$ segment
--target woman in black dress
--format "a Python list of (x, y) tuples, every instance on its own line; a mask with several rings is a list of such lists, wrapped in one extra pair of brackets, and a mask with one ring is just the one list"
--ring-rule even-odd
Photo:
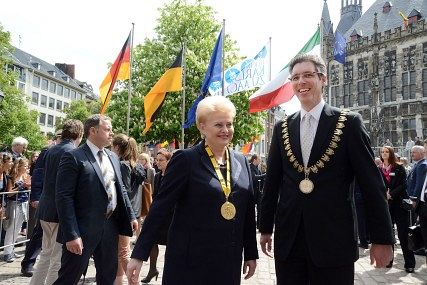
[(164, 221), (168, 219), (173, 208), (174, 212), (168, 235), (162, 284), (167, 285), (189, 284), (194, 285), (237, 285), (241, 283), (242, 271), (246, 280), (254, 275), (258, 254), (256, 236), (255, 210), (253, 188), (249, 163), (243, 155), (228, 148), (232, 140), (234, 131), (233, 122), (237, 111), (229, 99), (221, 96), (210, 96), (199, 102), (196, 113), (197, 126), (204, 139), (202, 142), (188, 149), (180, 150), (174, 153), (164, 174), (159, 193), (155, 198), (145, 220), (128, 265), (127, 274), (130, 285), (138, 283), (138, 278), (143, 261), (147, 260), (152, 247), (155, 243)]
[[(408, 198), (408, 195), (406, 191), (406, 172), (404, 168), (397, 160), (393, 147), (389, 146), (383, 146), (380, 151), (380, 155), (382, 163), (379, 167), (385, 184), (387, 188), (387, 196), (392, 223), (396, 224), (398, 235), (404, 258), (404, 265), (406, 272), (410, 273), (414, 272), (415, 262), (414, 254), (408, 247), (408, 237), (409, 217), (409, 211), (403, 208), (402, 199)], [(388, 266), (388, 268), (392, 267), (393, 259)]]
[[(157, 237), (155, 244), (151, 250), (150, 255), (150, 266), (149, 271), (146, 277), (141, 281), (144, 283), (149, 283), (154, 276), (157, 279), (159, 272), (157, 269), (157, 260), (159, 253), (159, 249), (158, 245), (166, 245), (167, 241), (167, 237), (168, 231), (173, 214), (173, 209), (171, 208), (169, 216), (165, 222), (162, 225)], [(171, 158), (172, 154), (165, 149), (161, 149), (157, 152), (156, 159), (156, 163), (158, 167), (159, 171), (155, 174), (154, 179), (153, 200), (156, 198), (161, 190), (161, 185), (165, 172), (168, 163)]]

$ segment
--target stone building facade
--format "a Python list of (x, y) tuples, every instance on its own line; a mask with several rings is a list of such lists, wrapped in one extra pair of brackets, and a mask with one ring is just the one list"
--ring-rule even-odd
[[(328, 65), (329, 77), (329, 86), (325, 91), (325, 100), (335, 107), (348, 108), (361, 114), (372, 141), (372, 146), (381, 146), (389, 138), (393, 146), (402, 148), (410, 136), (413, 140), (416, 136), (427, 139), (427, 23), (424, 19), (427, 15), (427, 0), (409, 0), (392, 2), (386, 1), (377, 1), (362, 15), (354, 20), (347, 30), (337, 30), (346, 38), (346, 59), (344, 65), (334, 60), (334, 35), (328, 12), (324, 5), (322, 17), (322, 28), (324, 32), (322, 39), (322, 55)], [(342, 4), (342, 11), (361, 11), (361, 1), (353, 0)], [(347, 6), (360, 6), (359, 9), (351, 9)]]

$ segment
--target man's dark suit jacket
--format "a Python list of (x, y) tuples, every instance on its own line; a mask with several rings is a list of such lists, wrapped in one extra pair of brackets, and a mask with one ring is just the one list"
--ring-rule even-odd
[(408, 175), (407, 182), (407, 191), (409, 195), (410, 196), (414, 196), (420, 199), (420, 196), (425, 177), (427, 169), (427, 163), (425, 159), (422, 159), (416, 163), (415, 164), (411, 170)]
[[(289, 161), (286, 153), (282, 136), (282, 122), (278, 123), (275, 127), (270, 148), (261, 214), (260, 232), (266, 234), (272, 234), (274, 225), (274, 247), (275, 259), (286, 260), (294, 243), (300, 224), (304, 229), (308, 250), (315, 265), (319, 267), (333, 267), (352, 264), (358, 258), (357, 231), (353, 194), (350, 189), (350, 185), (356, 176), (365, 202), (367, 224), (370, 231), (370, 239), (372, 243), (381, 244), (393, 244), (394, 240), (385, 192), (385, 187), (378, 169), (375, 165), (368, 135), (359, 114), (350, 112), (347, 116), (341, 139), (331, 158), (318, 173), (310, 173), (309, 178), (314, 182), (314, 191), (309, 194), (302, 193), (299, 189), (299, 182), (304, 179), (304, 173), (297, 172)], [(308, 165), (312, 165), (320, 159), (329, 145), (341, 110), (326, 104), (321, 114)], [(302, 157), (300, 143), (300, 111), (287, 118), (291, 149), (298, 160), (302, 165)]]
[(204, 148), (204, 142), (192, 148), (178, 151), (172, 156), (165, 173), (159, 193), (155, 198), (143, 225), (142, 230), (131, 257), (146, 261), (160, 229), (170, 213), (170, 209), (175, 209), (168, 236), (163, 279), (163, 284), (240, 284), (242, 260), (253, 260), (258, 258), (256, 237), (255, 210), (249, 164), (242, 154), (230, 151), (232, 192), (229, 199), (235, 205), (237, 210), (235, 219), (227, 221), (220, 214), (221, 205), (226, 201), (218, 178), (210, 160)]
[(55, 192), (56, 176), (60, 160), (63, 154), (67, 151), (75, 149), (73, 141), (69, 140), (64, 140), (59, 144), (54, 146), (49, 149), (44, 157), (44, 169), (43, 190), (39, 201), (38, 208), (38, 218), (46, 222), (58, 223), (58, 217), (55, 199), (56, 191)]
[[(78, 148), (63, 154), (59, 166), (56, 182), (56, 203), (60, 225), (57, 242), (64, 243), (73, 240), (79, 237), (83, 239), (83, 244), (88, 241), (101, 240), (108, 203), (108, 198), (104, 185), (101, 170), (88, 145), (84, 144)], [(118, 230), (121, 235), (132, 236), (132, 231), (131, 222), (135, 217), (125, 189), (123, 185), (120, 169), (120, 164), (116, 155), (105, 148), (105, 151), (112, 164), (116, 175), (117, 207), (115, 210), (118, 216)]]

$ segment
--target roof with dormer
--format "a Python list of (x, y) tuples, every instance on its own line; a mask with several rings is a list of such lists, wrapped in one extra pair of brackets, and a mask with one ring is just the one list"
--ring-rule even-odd
[[(392, 1), (376, 0), (367, 10), (345, 33), (345, 38), (349, 39), (353, 30), (360, 31), (364, 34), (362, 35), (369, 37), (374, 34), (374, 14), (377, 13), (378, 32), (381, 33), (388, 30), (392, 30), (397, 27), (404, 25), (403, 19), (399, 12), (402, 12), (407, 18), (414, 9), (420, 13), (423, 19), (427, 14), (427, 0), (398, 0)], [(383, 8), (387, 2), (391, 4), (390, 12), (386, 13), (383, 12)]]
[(43, 60), (20, 49), (13, 46), (14, 51), (11, 55), (11, 58), (14, 63), (33, 70), (38, 73), (42, 74), (49, 78), (54, 78), (58, 81), (62, 83), (73, 87), (77, 89), (82, 90), (83, 88), (79, 86), (78, 82), (70, 77), (57, 67)]

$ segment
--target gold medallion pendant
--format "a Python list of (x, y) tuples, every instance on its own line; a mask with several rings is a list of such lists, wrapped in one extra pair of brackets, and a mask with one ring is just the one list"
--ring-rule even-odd
[(234, 218), (236, 213), (236, 209), (234, 205), (231, 203), (227, 201), (221, 206), (221, 214), (226, 220), (230, 220)]
[(314, 184), (310, 179), (306, 178), (299, 183), (299, 188), (302, 193), (307, 194), (311, 193), (314, 189)]

